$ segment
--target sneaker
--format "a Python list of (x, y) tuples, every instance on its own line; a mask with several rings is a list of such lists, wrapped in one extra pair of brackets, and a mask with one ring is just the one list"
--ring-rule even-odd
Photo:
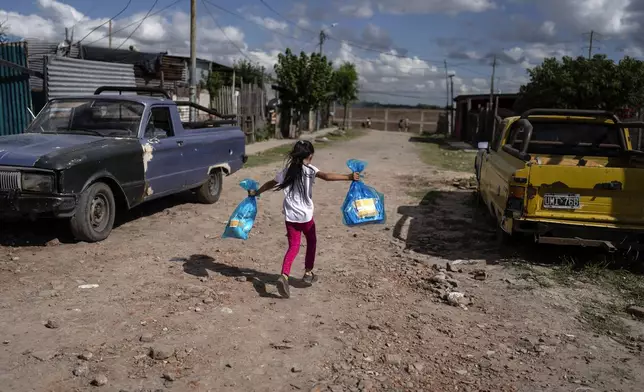
[(310, 285), (311, 285), (317, 281), (317, 277), (312, 271), (308, 271), (307, 273), (306, 271), (302, 279), (305, 284)]
[(283, 298), (290, 298), (290, 289), (287, 276), (281, 275), (280, 276), (277, 282), (277, 287), (278, 291)]

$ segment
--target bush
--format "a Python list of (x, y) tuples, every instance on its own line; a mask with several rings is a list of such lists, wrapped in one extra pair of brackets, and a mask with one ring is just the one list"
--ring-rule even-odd
[(274, 136), (274, 125), (269, 124), (265, 124), (264, 128), (258, 128), (255, 132), (255, 140), (258, 142), (268, 140)]

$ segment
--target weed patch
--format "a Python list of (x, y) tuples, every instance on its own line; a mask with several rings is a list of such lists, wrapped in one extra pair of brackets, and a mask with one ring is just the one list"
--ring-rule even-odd
[(445, 137), (441, 135), (431, 135), (414, 138), (411, 140), (418, 148), (419, 157), (425, 164), (447, 170), (461, 172), (473, 172), (474, 168), (475, 153), (459, 150), (455, 150), (450, 148)]

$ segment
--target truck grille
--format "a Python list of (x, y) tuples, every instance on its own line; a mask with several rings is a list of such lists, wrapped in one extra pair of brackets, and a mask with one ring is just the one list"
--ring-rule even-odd
[(0, 171), (0, 190), (16, 190), (20, 189), (20, 172), (14, 171)]

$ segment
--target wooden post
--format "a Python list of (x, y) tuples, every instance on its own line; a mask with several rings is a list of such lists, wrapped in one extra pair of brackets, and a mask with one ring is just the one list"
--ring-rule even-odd
[(420, 119), (419, 134), (421, 134), (422, 136), (424, 129), (424, 112), (425, 111), (421, 110), (420, 115)]
[(389, 112), (389, 111), (386, 107), (385, 111), (384, 122), (384, 131), (386, 131), (388, 130)]

